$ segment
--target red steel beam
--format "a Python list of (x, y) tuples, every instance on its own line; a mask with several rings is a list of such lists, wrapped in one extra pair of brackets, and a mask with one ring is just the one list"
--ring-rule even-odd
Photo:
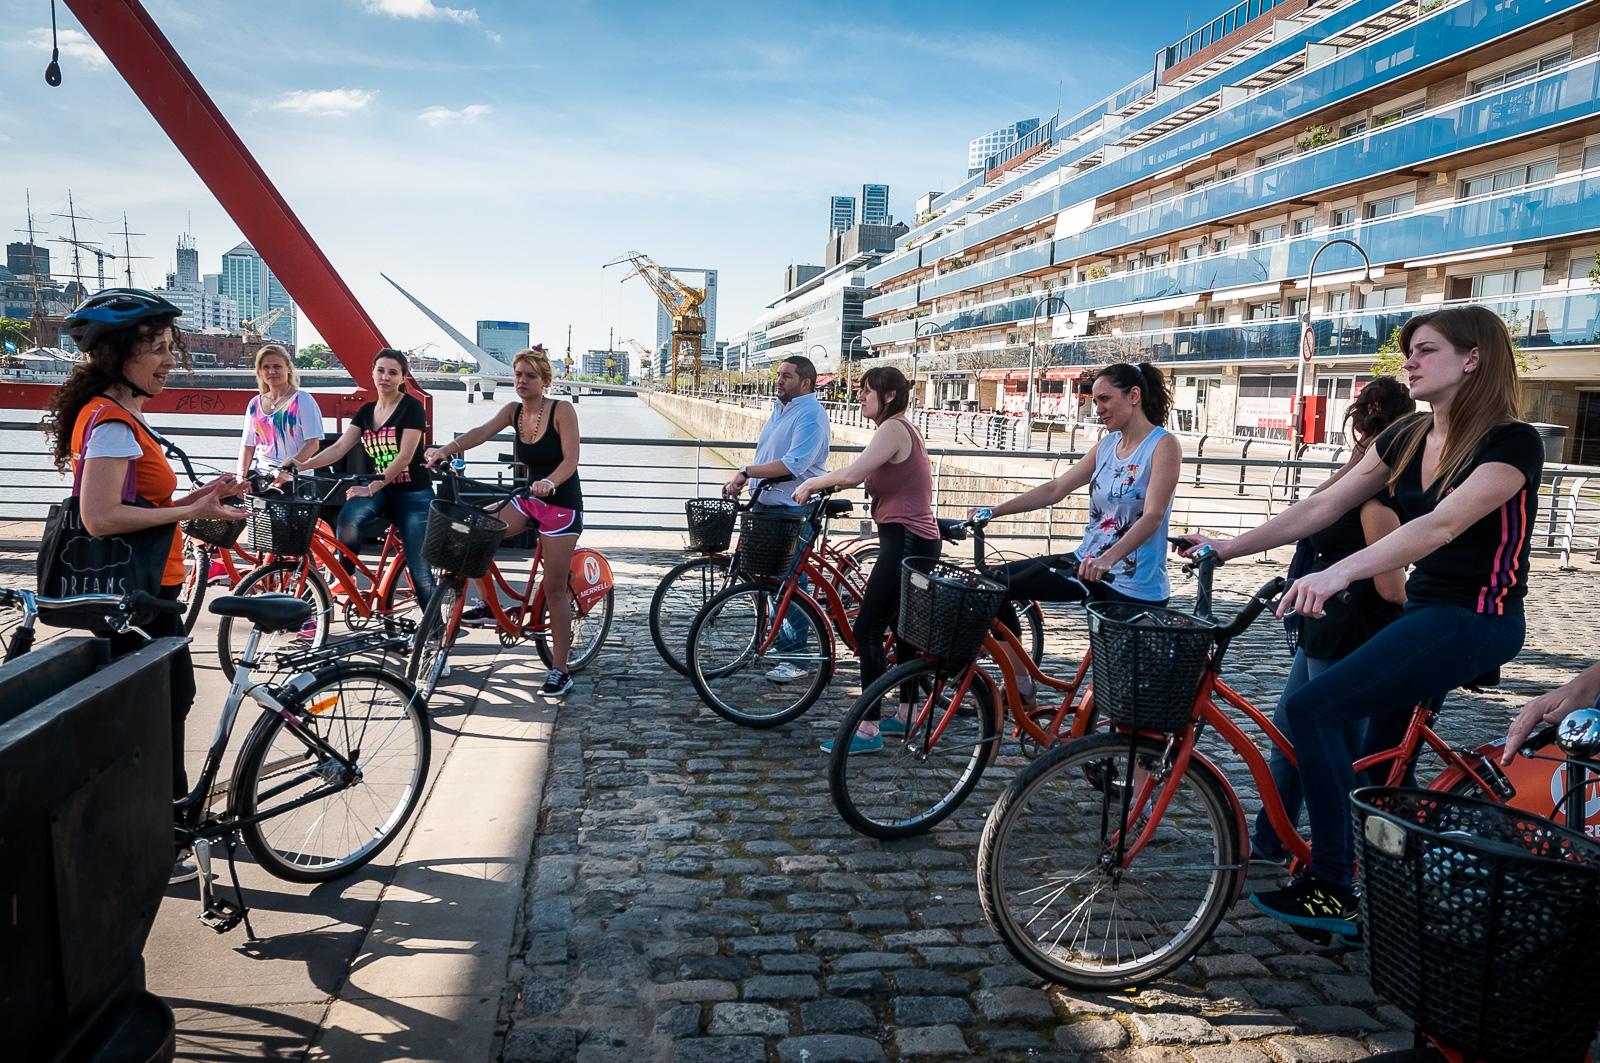
[[(389, 344), (231, 126), (138, 0), (65, 0), (68, 6), (294, 299), (362, 390), (366, 390), (373, 354)], [(411, 386), (429, 408), (431, 424), (431, 403), (414, 380)]]

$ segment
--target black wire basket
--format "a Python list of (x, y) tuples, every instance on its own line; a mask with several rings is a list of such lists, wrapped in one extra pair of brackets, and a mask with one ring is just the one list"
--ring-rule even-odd
[(1087, 606), (1095, 709), (1115, 724), (1139, 730), (1172, 733), (1184, 729), (1192, 714), (1194, 699), (1214, 637), (1214, 625), (1182, 611), (1129, 602), (1099, 602)]
[(902, 562), (899, 617), (895, 637), (936, 658), (941, 666), (952, 671), (964, 667), (978, 655), (983, 641), (1008, 593), (1006, 586), (969, 569), (931, 558), (907, 558)]
[(249, 530), (253, 548), (258, 552), (294, 557), (303, 556), (308, 552), (321, 506), (318, 501), (271, 495), (252, 494), (247, 497)]
[(776, 514), (747, 511), (741, 515), (740, 539), (736, 557), (740, 571), (747, 579), (780, 579), (786, 577), (793, 565), (796, 549), (806, 518)]
[(1600, 1024), (1600, 995), (1592, 990), (1600, 976), (1600, 844), (1551, 821), (1511, 807), (1433, 791), (1372, 787), (1352, 793), (1354, 827), (1362, 884), (1361, 909), (1372, 987), (1412, 1019), (1419, 1030), (1470, 1059), (1494, 1062), (1582, 1060)]
[(479, 578), (487, 573), (498, 547), (508, 528), (508, 524), (481, 508), (436, 498), (430, 506), (422, 553), (425, 561), (432, 567), (451, 574), (469, 578)]
[(719, 498), (695, 498), (685, 503), (690, 549), (703, 553), (718, 553), (726, 550), (730, 545), (736, 521), (737, 503), (731, 500)]
[(247, 524), (247, 520), (198, 519), (180, 522), (180, 527), (183, 533), (193, 539), (215, 548), (224, 550), (232, 547), (237, 541)]

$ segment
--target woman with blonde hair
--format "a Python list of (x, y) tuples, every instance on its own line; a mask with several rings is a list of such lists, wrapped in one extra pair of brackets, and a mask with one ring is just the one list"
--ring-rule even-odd
[(1223, 560), (1247, 556), (1310, 536), (1376, 496), (1399, 515), (1401, 527), (1331, 565), (1295, 581), (1277, 611), (1321, 619), (1330, 600), (1356, 582), (1412, 565), (1402, 616), (1287, 698), (1286, 707), (1314, 844), (1311, 872), (1280, 889), (1251, 897), (1265, 913), (1296, 926), (1358, 939), (1358, 911), (1351, 886), (1354, 856), (1348, 796), (1355, 783), (1348, 729), (1361, 720), (1381, 732), (1420, 702), (1432, 701), (1513, 659), (1523, 644), (1530, 533), (1535, 523), (1543, 457), (1542, 441), (1531, 426), (1519, 420), (1520, 388), (1509, 329), (1497, 314), (1484, 307), (1462, 305), (1412, 317), (1399, 334), (1412, 397), (1432, 408), (1399, 421), (1378, 436), (1357, 465), (1333, 484), (1230, 542), (1190, 537), (1189, 555), (1210, 544)]
[(319, 407), (311, 395), (299, 389), (297, 375), (288, 351), (277, 344), (267, 344), (257, 351), (253, 365), (260, 394), (252, 398), (247, 407), (237, 472), (242, 481), (258, 462), (278, 468), (296, 467), (310, 458), (321, 448), (324, 429)]
[[(574, 682), (567, 666), (572, 637), (572, 609), (568, 575), (576, 542), (583, 529), (583, 497), (578, 469), (580, 438), (577, 415), (571, 403), (552, 399), (547, 392), (553, 380), (553, 368), (542, 345), (516, 353), (512, 361), (517, 402), (506, 404), (482, 424), (458, 436), (455, 440), (426, 452), (427, 463), (457, 457), (508, 428), (514, 429), (513, 460), (527, 468), (531, 497), (519, 498), (501, 508), (496, 515), (508, 524), (508, 536), (516, 536), (534, 525), (543, 537), (543, 593), (547, 602), (551, 637), (551, 668), (540, 692), (548, 699), (565, 698)], [(464, 620), (482, 618), (487, 608), (480, 605), (462, 614)]]

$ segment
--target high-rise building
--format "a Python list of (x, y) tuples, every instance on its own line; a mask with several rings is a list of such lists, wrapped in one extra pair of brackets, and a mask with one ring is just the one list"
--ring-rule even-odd
[(172, 287), (184, 288), (191, 287), (199, 287), (201, 283), (199, 268), (199, 256), (192, 236), (184, 234), (179, 239), (176, 249), (176, 267)]
[(968, 148), (968, 176), (971, 177), (984, 172), (987, 158), (1037, 129), (1041, 123), (1039, 118), (1026, 118), (969, 141)]
[(264, 338), (284, 345), (291, 350), (296, 350), (297, 312), (286, 291), (249, 242), (242, 242), (223, 255), (219, 284), (220, 293), (231, 298), (237, 308), (241, 323), (258, 319), (273, 309), (282, 308), (286, 311), (264, 334)]
[(885, 184), (864, 184), (862, 188), (861, 201), (861, 225), (888, 225), (893, 223), (889, 213), (889, 186)]
[(200, 286), (169, 287), (154, 291), (183, 311), (179, 324), (185, 332), (194, 332), (204, 329), (216, 329), (238, 334), (241, 322), (237, 307), (231, 298), (218, 292), (211, 292)]
[(824, 267), (816, 265), (792, 264), (785, 269), (784, 276), (783, 291), (788, 291), (795, 288), (823, 272)]
[(476, 325), (476, 342), (479, 347), (508, 365), (514, 355), (530, 346), (530, 323), (521, 321), (477, 320)]
[(835, 195), (830, 198), (830, 234), (847, 230), (855, 224), (856, 212), (856, 197)]
[(46, 281), (50, 275), (49, 249), (25, 242), (13, 242), (6, 245), (6, 268), (16, 277), (36, 277)]
[[(1566, 426), (1568, 461), (1600, 463), (1600, 292), (1589, 279), (1600, 247), (1600, 124), (1574, 115), (1600, 113), (1600, 63), (1592, 2), (1437, 5), (1261, 3), (1229, 5), (1203, 27), (1160, 49), (1144, 75), (1076, 115), (1051, 119), (1027, 168), (990, 168), (942, 196), (935, 216), (916, 225), (868, 276), (868, 337), (881, 356), (910, 360), (914, 349), (929, 382), (960, 378), (962, 393), (930, 395), (1023, 414), (1034, 323), (1038, 323), (1037, 359), (1068, 375), (1113, 361), (1156, 361), (1172, 376), (1174, 430), (1282, 438), (1290, 436), (1297, 390), (1333, 442), (1343, 442), (1343, 413), (1371, 376), (1395, 329), (1422, 313), (1467, 303), (1490, 307), (1509, 323), (1520, 346), (1545, 364), (1522, 381), (1523, 418)], [(1036, 415), (1082, 416), (1059, 378), (1037, 398)], [(1311, 322), (1310, 358), (1302, 360), (1303, 314)]]
[[(702, 286), (707, 290), (706, 299), (700, 309), (706, 323), (706, 331), (702, 343), (702, 360), (707, 363), (715, 355), (715, 340), (717, 325), (717, 271), (713, 269), (702, 269), (678, 267), (665, 267), (689, 285)], [(657, 319), (656, 349), (658, 353), (658, 364), (663, 372), (670, 372), (667, 350), (670, 346), (671, 320), (664, 308), (658, 304)]]
[(590, 349), (582, 355), (581, 373), (589, 377), (600, 378), (619, 376), (626, 378), (628, 371), (628, 356), (626, 351), (599, 349)]

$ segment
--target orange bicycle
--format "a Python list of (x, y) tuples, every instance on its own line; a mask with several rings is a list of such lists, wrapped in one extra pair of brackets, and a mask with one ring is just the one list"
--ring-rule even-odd
[[(423, 557), (441, 573), (435, 593), (425, 607), (414, 634), (406, 676), (426, 699), (434, 691), (464, 624), (462, 618), (468, 586), (474, 583), (487, 609), (486, 624), (494, 628), (503, 647), (530, 638), (546, 667), (552, 664), (549, 642), (550, 619), (544, 593), (542, 539), (537, 540), (524, 582), (506, 577), (495, 556), (506, 526), (491, 512), (521, 493), (462, 477), (458, 470), (465, 465), (458, 457), (446, 474), (440, 497), (431, 504)], [(567, 671), (577, 673), (594, 661), (608, 634), (614, 610), (614, 585), (609, 561), (598, 551), (581, 547), (573, 551), (569, 572), (572, 638)], [(497, 500), (487, 509), (458, 501), (462, 487)]]

